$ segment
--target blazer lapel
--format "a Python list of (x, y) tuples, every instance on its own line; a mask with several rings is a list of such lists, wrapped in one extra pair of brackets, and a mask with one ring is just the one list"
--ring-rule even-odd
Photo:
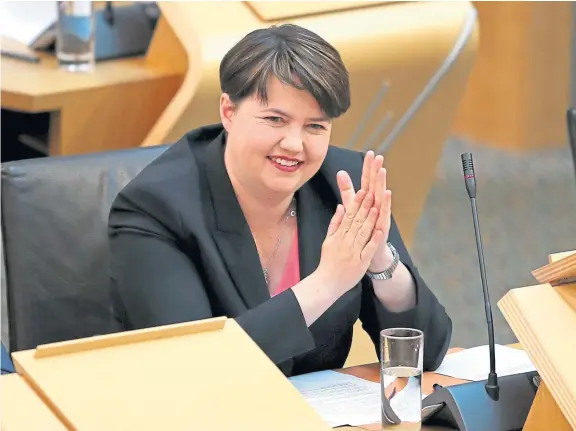
[(206, 174), (211, 194), (216, 224), (216, 229), (212, 234), (228, 269), (231, 277), (247, 308), (253, 308), (270, 298), (253, 237), (236, 196), (225, 167), (224, 160), (225, 132), (208, 145), (205, 155)]

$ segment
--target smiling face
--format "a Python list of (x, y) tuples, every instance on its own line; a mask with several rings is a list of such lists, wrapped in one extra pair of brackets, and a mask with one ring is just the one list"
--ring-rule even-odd
[(317, 173), (328, 151), (331, 128), (331, 121), (323, 112), (319, 104), (309, 92), (281, 83), (276, 77), (271, 77), (268, 82), (266, 104), (255, 94), (244, 99), (235, 105), (226, 92), (221, 96), (220, 107), (221, 122), (228, 133), (225, 155), (226, 166), (233, 183), (241, 184), (242, 188), (251, 193), (266, 196), (277, 195), (278, 198), (284, 198), (292, 194)]

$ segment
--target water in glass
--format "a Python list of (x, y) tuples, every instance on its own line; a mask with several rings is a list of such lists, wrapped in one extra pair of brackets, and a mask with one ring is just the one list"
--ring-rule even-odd
[(415, 367), (401, 366), (397, 366), (382, 369), (382, 421), (384, 425), (402, 423), (402, 430), (420, 430), (421, 416), (421, 404), (422, 396), (421, 387), (422, 371)]
[(58, 19), (56, 49), (56, 54), (60, 67), (70, 71), (88, 72), (93, 70), (95, 61), (93, 5), (91, 1), (58, 1)]
[(396, 425), (401, 425), (401, 430), (421, 430), (422, 391), (421, 386), (423, 367), (423, 356), (424, 336), (421, 330), (407, 328), (392, 328), (381, 331), (381, 357), (382, 429), (394, 429)]

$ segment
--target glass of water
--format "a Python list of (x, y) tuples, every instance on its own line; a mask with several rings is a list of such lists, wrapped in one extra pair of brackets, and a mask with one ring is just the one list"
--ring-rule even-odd
[(95, 35), (94, 12), (93, 3), (90, 1), (58, 1), (58, 17), (56, 41), (56, 54), (60, 67), (69, 71), (78, 72), (89, 72), (93, 70), (95, 62)]
[(380, 338), (381, 357), (382, 423), (383, 429), (392, 429), (387, 427), (402, 424), (401, 430), (421, 430), (422, 389), (421, 384), (423, 369), (424, 334), (421, 330), (406, 328), (392, 328), (381, 331)]

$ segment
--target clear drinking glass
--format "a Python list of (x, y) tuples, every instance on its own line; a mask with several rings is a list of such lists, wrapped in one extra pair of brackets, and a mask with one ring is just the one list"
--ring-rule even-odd
[(421, 384), (423, 369), (423, 358), (424, 336), (421, 330), (406, 328), (391, 328), (380, 332), (381, 362), (382, 414), (382, 429), (394, 429), (393, 425), (402, 424), (401, 430), (421, 430), (422, 393)]
[(56, 54), (60, 67), (72, 72), (88, 72), (93, 70), (95, 62), (95, 47), (94, 43), (95, 35), (94, 10), (92, 1), (58, 1), (58, 18), (56, 42)]

